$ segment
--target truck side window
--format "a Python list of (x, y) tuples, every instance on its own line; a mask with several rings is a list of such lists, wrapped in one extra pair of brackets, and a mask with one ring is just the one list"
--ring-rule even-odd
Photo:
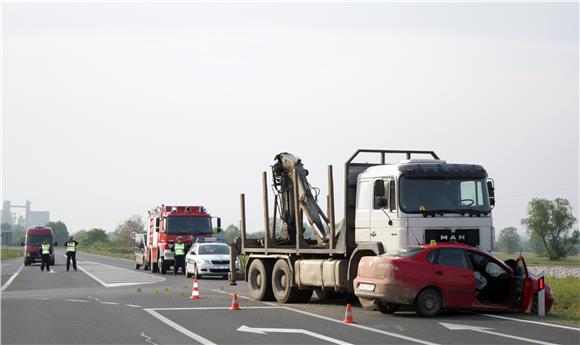
[(373, 196), (373, 208), (375, 209), (388, 208), (388, 200), (386, 196), (387, 187), (389, 182), (379, 179), (374, 181)]
[(389, 207), (390, 211), (392, 211), (396, 210), (395, 182), (396, 181), (392, 179), (390, 180), (389, 181), (389, 189), (388, 187), (389, 195)]

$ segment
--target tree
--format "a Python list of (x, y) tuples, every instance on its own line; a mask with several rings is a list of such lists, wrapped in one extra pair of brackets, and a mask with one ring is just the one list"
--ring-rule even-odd
[(68, 239), (69, 235), (67, 227), (61, 220), (55, 222), (51, 221), (49, 222), (44, 226), (52, 228), (55, 237), (55, 241), (59, 243), (60, 244), (64, 244)]
[(223, 234), (224, 242), (229, 244), (230, 243), (237, 237), (241, 236), (241, 233), (238, 227), (232, 224), (231, 224), (224, 230), (222, 234), (218, 234), (218, 236)]
[(103, 229), (94, 228), (87, 231), (86, 232), (85, 236), (82, 243), (80, 244), (89, 246), (98, 243), (106, 243), (108, 242), (108, 238), (106, 233)]
[(515, 227), (509, 227), (501, 230), (499, 238), (497, 243), (498, 249), (504, 252), (511, 254), (517, 251), (520, 247), (520, 237)]
[(129, 234), (134, 231), (138, 233), (144, 233), (144, 223), (142, 217), (138, 215), (133, 215), (118, 225), (115, 231), (117, 241), (128, 242), (130, 241)]
[(571, 231), (577, 219), (573, 216), (571, 207), (568, 200), (559, 198), (552, 201), (546, 199), (534, 198), (528, 203), (528, 217), (522, 220), (522, 224), (527, 227), (527, 231), (530, 235), (530, 238), (538, 237), (544, 245), (546, 253), (550, 260), (557, 260), (565, 257), (575, 245), (579, 243), (580, 237), (580, 232), (576, 229)]

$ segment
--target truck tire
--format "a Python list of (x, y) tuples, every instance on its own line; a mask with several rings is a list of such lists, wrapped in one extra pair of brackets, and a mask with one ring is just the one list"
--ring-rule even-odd
[[(292, 286), (293, 274), (286, 260), (284, 259), (278, 259), (276, 262), (272, 270), (272, 291), (275, 299), (280, 303), (291, 303), (299, 301), (301, 292), (298, 288)], [(312, 294), (311, 290), (310, 294)]]
[(418, 315), (429, 317), (437, 315), (440, 311), (442, 307), (442, 299), (440, 293), (434, 288), (427, 288), (420, 293), (417, 297), (415, 303), (415, 309)]
[(252, 299), (259, 301), (269, 301), (273, 300), (273, 295), (271, 283), (272, 270), (272, 266), (270, 262), (259, 259), (254, 259), (251, 264), (248, 271), (248, 286)]
[(153, 273), (157, 273), (159, 271), (159, 267), (157, 263), (156, 264), (155, 262), (150, 264), (151, 272)]

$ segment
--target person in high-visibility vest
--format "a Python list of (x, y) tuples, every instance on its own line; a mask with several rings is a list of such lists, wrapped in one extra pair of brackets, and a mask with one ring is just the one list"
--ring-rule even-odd
[(177, 243), (175, 243), (173, 247), (174, 255), (174, 275), (177, 275), (178, 270), (181, 266), (181, 274), (185, 274), (185, 256), (186, 252), (185, 245), (181, 236), (177, 236)]
[(48, 240), (43, 240), (39, 251), (42, 258), (41, 269), (41, 271), (44, 271), (45, 265), (46, 267), (47, 272), (50, 272), (50, 265), (52, 250), (51, 246)]
[(67, 260), (66, 265), (66, 270), (69, 271), (70, 267), (70, 263), (72, 259), (72, 261), (74, 270), (77, 271), (76, 258), (76, 250), (78, 243), (78, 242), (74, 240), (73, 236), (70, 236), (68, 241), (66, 242), (65, 243)]

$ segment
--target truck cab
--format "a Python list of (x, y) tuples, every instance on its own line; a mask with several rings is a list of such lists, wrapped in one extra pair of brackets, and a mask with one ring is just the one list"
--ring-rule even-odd
[(433, 240), (437, 242), (461, 242), (490, 252), (493, 248), (493, 230), (491, 210), (494, 203), (492, 182), (488, 178), (485, 169), (479, 165), (465, 164), (449, 164), (445, 161), (437, 159), (414, 159), (404, 160), (397, 164), (371, 166), (359, 174), (357, 180), (355, 228), (355, 242), (377, 241), (382, 243), (386, 251), (413, 245), (429, 243)]

